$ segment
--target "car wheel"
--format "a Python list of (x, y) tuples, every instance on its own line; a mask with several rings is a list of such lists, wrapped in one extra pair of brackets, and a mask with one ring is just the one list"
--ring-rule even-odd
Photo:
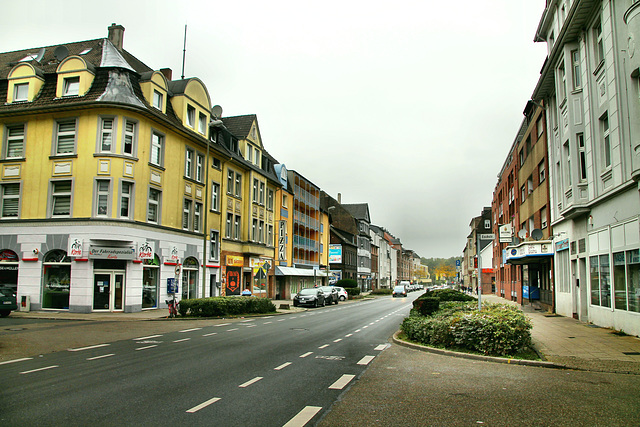
[(337, 297), (334, 302), (336, 306), (339, 302), (339, 301)]
[(318, 300), (316, 299), (314, 303), (314, 308), (317, 308), (318, 306)]
[(326, 305), (326, 300), (323, 300), (322, 305), (322, 307), (325, 307)]
[(343, 301), (347, 300), (346, 299), (346, 297), (342, 296), (340, 296), (340, 300)]
[(9, 316), (9, 315), (11, 311), (9, 310), (3, 310), (1, 311), (0, 312), (0, 317), (4, 317), (2, 318)]

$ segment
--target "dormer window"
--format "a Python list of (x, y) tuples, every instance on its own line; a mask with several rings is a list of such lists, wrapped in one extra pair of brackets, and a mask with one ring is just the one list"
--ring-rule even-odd
[(195, 118), (196, 112), (195, 108), (189, 105), (187, 105), (187, 125), (190, 127), (195, 129)]
[(79, 75), (76, 77), (68, 77), (64, 79), (62, 96), (75, 96), (79, 95), (80, 79)]
[(201, 113), (199, 115), (199, 132), (204, 135), (206, 135), (207, 125), (207, 118), (205, 114)]
[(14, 96), (13, 100), (16, 101), (27, 101), (28, 99), (28, 94), (29, 84), (27, 83), (21, 83), (19, 84), (15, 84), (14, 87)]
[(153, 107), (161, 111), (162, 111), (163, 103), (163, 94), (159, 92), (155, 89), (153, 92)]

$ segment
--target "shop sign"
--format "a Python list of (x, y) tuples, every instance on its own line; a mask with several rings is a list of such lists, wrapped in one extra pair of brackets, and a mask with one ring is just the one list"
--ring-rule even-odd
[(68, 253), (68, 256), (78, 257), (82, 256), (83, 245), (83, 241), (80, 239), (75, 238), (73, 239), (69, 238), (69, 245), (67, 253)]
[(239, 267), (243, 267), (244, 263), (244, 257), (240, 256), (228, 255), (226, 257), (226, 265), (229, 266)]
[(95, 246), (91, 246), (89, 252), (89, 258), (96, 259), (128, 260), (132, 260), (135, 259), (135, 249), (132, 247), (113, 247)]
[(150, 242), (145, 241), (145, 242), (140, 244), (138, 248), (138, 259), (153, 259), (154, 257), (154, 253), (153, 248)]
[(0, 264), (0, 271), (17, 271), (18, 269), (18, 265), (16, 264), (6, 264), (2, 263), (4, 264)]
[(179, 262), (180, 258), (179, 257), (179, 252), (177, 246), (171, 246), (170, 251), (170, 261), (175, 262)]
[(508, 224), (504, 224), (499, 226), (499, 242), (502, 243), (510, 243), (512, 240), (512, 225), (513, 224), (509, 223)]
[(569, 247), (569, 239), (564, 239), (555, 243), (556, 247), (556, 252), (557, 252), (568, 249)]
[(342, 263), (342, 246), (339, 244), (330, 244), (329, 247), (329, 263), (335, 263), (337, 264)]
[(281, 220), (279, 223), (278, 247), (278, 261), (286, 261), (286, 221)]

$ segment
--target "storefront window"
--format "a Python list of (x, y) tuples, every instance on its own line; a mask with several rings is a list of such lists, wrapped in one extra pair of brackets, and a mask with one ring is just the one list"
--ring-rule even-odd
[(610, 275), (610, 271), (609, 254), (605, 255), (600, 255), (600, 279), (601, 301), (601, 305), (604, 307), (611, 307), (611, 296)]
[(182, 299), (190, 299), (197, 298), (196, 290), (197, 288), (197, 281), (199, 265), (198, 261), (195, 258), (191, 257), (186, 259), (183, 263), (182, 280), (181, 287), (182, 285)]
[(627, 310), (626, 274), (625, 271), (625, 253), (623, 252), (613, 253), (614, 267), (614, 279), (615, 309), (623, 310)]
[(52, 309), (69, 309), (71, 261), (66, 252), (61, 250), (54, 250), (45, 255), (43, 265), (43, 288), (42, 307)]
[(590, 270), (591, 297), (591, 305), (600, 305), (600, 290), (599, 275), (598, 256), (593, 256), (589, 258)]
[(143, 259), (143, 285), (142, 308), (158, 308), (158, 296), (159, 274), (160, 261), (158, 256), (155, 254), (154, 259)]
[(627, 251), (627, 273), (628, 295), (628, 299), (629, 311), (640, 312), (640, 249)]

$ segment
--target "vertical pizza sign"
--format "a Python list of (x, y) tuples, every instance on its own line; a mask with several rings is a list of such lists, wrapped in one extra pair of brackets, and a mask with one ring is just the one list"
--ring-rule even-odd
[(69, 240), (68, 256), (77, 257), (78, 257), (82, 256), (83, 242), (81, 239), (74, 238)]
[(227, 255), (226, 270), (226, 286), (225, 295), (229, 296), (232, 295), (240, 295), (241, 287), (241, 277), (242, 267), (244, 262), (244, 258), (240, 256), (235, 256)]

